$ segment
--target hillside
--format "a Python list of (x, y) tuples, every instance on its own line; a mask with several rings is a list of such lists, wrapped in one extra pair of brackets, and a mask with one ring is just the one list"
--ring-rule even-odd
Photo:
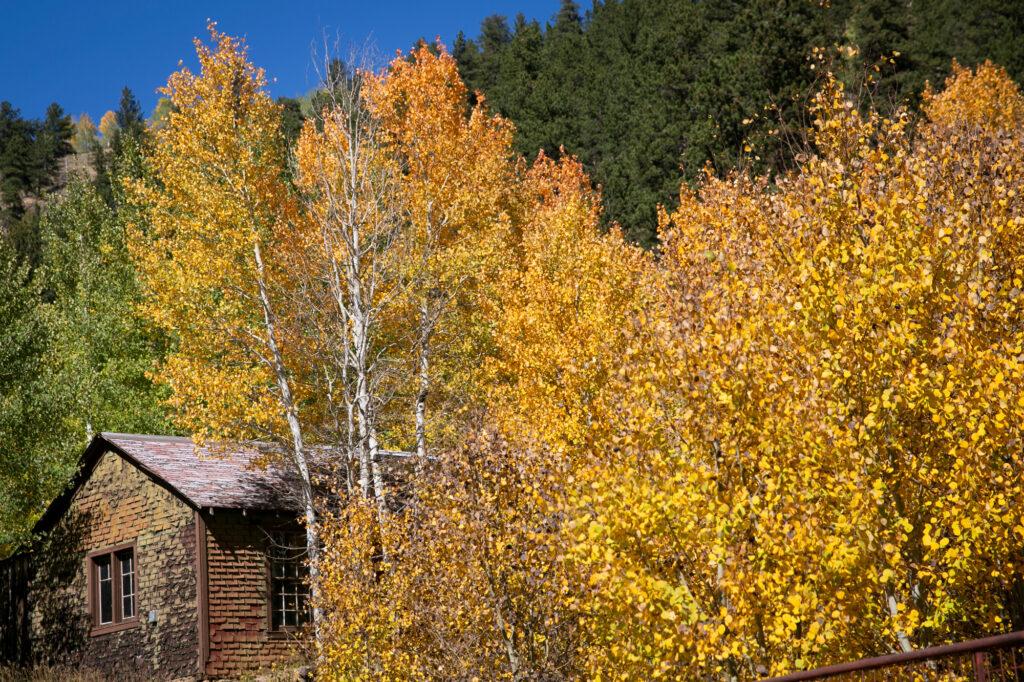
[(832, 70), (852, 89), (865, 90), (879, 107), (889, 112), (901, 104), (916, 108), (925, 82), (941, 85), (954, 59), (970, 67), (991, 58), (1018, 80), (1024, 75), (1024, 4), (1012, 1), (900, 0), (834, 0), (830, 2), (739, 0), (705, 3), (686, 0), (602, 0), (584, 13), (574, 0), (563, 0), (558, 14), (546, 23), (494, 16), (485, 19), (474, 39), (460, 33), (452, 48), (467, 86), (486, 95), (489, 106), (517, 124), (516, 150), (532, 159), (540, 149), (557, 158), (561, 149), (580, 158), (596, 184), (603, 189), (608, 221), (619, 222), (634, 241), (649, 246), (656, 240), (657, 205), (675, 206), (680, 179), (693, 184), (709, 162), (719, 174), (739, 167), (772, 174), (792, 167), (794, 154), (805, 146), (806, 106), (825, 71)]

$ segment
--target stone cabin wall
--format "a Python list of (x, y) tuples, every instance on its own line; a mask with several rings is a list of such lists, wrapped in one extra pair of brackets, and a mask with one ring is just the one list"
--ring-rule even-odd
[[(161, 679), (194, 678), (198, 668), (198, 638), (195, 512), (185, 502), (118, 455), (109, 452), (102, 455), (93, 472), (73, 497), (70, 508), (36, 553), (37, 569), (31, 590), (32, 632), (34, 656), (43, 662), (66, 664), (99, 670), (111, 679)], [(123, 630), (92, 636), (87, 604), (87, 553), (129, 542), (135, 542), (136, 580), (138, 624)]]

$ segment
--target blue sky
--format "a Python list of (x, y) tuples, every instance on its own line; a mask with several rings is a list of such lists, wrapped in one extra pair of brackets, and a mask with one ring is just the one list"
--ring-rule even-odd
[(49, 103), (56, 100), (71, 114), (89, 113), (96, 121), (106, 110), (116, 108), (122, 86), (132, 87), (148, 116), (158, 96), (155, 90), (166, 82), (167, 75), (177, 68), (179, 60), (194, 65), (193, 37), (204, 35), (207, 17), (217, 20), (222, 31), (247, 37), (253, 62), (266, 69), (273, 95), (300, 95), (316, 83), (310, 47), (322, 34), (340, 35), (342, 44), (362, 44), (369, 38), (381, 54), (390, 55), (397, 49), (407, 49), (417, 38), (440, 36), (449, 46), (460, 28), (473, 37), (483, 17), (502, 13), (511, 19), (519, 12), (545, 22), (558, 10), (559, 0), (333, 0), (233, 0), (221, 2), (134, 0), (0, 0), (0, 100), (9, 100), (28, 117), (40, 117)]

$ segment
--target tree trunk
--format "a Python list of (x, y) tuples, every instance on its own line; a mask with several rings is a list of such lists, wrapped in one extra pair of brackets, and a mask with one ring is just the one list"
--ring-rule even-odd
[[(894, 594), (887, 590), (886, 593), (886, 601), (889, 614), (894, 623), (898, 615), (898, 604)], [(898, 641), (902, 652), (906, 653), (912, 651), (913, 647), (907, 634), (898, 628), (896, 631)]]
[(360, 473), (360, 488), (364, 498), (383, 496), (383, 482), (373, 471), (379, 464), (379, 446), (373, 416), (373, 407), (369, 387), (369, 379), (367, 367), (367, 341), (364, 321), (357, 306), (352, 307), (358, 312), (353, 317), (353, 371), (355, 375), (356, 393), (355, 407), (357, 428), (359, 433)]
[(259, 242), (254, 245), (254, 253), (257, 269), (258, 286), (266, 334), (276, 380), (292, 441), (292, 459), (299, 476), (306, 531), (306, 548), (310, 574), (311, 596), (314, 604), (313, 619), (316, 641), (319, 649), (322, 614), (318, 605), (319, 589), (319, 540), (314, 496), (301, 427), (290, 386), (290, 380), (277, 342), (273, 311), (267, 290), (264, 265)]
[(432, 334), (432, 324), (429, 318), (428, 305), (424, 302), (421, 306), (421, 336), (419, 345), (418, 374), (419, 387), (416, 397), (415, 414), (417, 467), (422, 468), (425, 463), (427, 454), (426, 433), (426, 402), (429, 394), (430, 382), (429, 372), (430, 352), (430, 338)]

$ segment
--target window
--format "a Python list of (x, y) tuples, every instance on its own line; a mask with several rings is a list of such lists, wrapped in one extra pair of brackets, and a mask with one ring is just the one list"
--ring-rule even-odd
[(111, 555), (94, 558), (96, 569), (98, 589), (97, 593), (98, 601), (98, 614), (97, 625), (111, 624), (113, 620), (113, 589), (111, 575)]
[(279, 533), (272, 535), (270, 551), (270, 588), (271, 599), (270, 610), (272, 630), (280, 631), (298, 627), (309, 621), (309, 608), (308, 567), (305, 562), (305, 536), (295, 533)]
[(121, 612), (122, 618), (132, 618), (135, 614), (135, 591), (134, 554), (132, 550), (126, 550), (117, 556), (120, 568), (121, 592)]
[(136, 569), (134, 546), (122, 546), (91, 553), (88, 558), (90, 606), (94, 632), (113, 630), (132, 625), (137, 622), (136, 588)]

